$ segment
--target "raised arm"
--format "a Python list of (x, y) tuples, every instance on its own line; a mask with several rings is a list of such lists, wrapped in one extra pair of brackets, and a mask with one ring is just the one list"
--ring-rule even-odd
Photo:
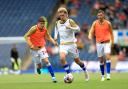
[(30, 29), (24, 36), (25, 39), (30, 48), (32, 47), (32, 44), (30, 40), (30, 34), (31, 36), (34, 32), (35, 34), (36, 28), (36, 26), (31, 27)]
[(95, 23), (94, 21), (90, 29), (88, 37), (91, 41), (94, 35), (94, 27)]
[(69, 22), (70, 22), (70, 26), (68, 26), (66, 27), (75, 31), (75, 32), (79, 32), (80, 31), (80, 27), (78, 26), (74, 20), (70, 19)]

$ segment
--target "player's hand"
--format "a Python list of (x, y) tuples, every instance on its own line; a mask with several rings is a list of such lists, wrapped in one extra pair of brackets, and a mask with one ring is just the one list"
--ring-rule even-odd
[(89, 34), (88, 37), (88, 39), (92, 40), (92, 35)]
[(58, 44), (55, 40), (54, 45), (57, 46), (58, 46)]
[(31, 44), (30, 49), (35, 50), (39, 50), (41, 48), (38, 47), (34, 47), (36, 46), (32, 45)]
[(65, 27), (67, 28), (65, 29), (71, 29), (71, 26), (69, 25)]
[(114, 45), (114, 40), (110, 40), (111, 46), (113, 49)]
[(34, 45), (29, 45), (29, 46), (31, 49), (34, 48)]
[(111, 42), (111, 46), (113, 49), (114, 45), (114, 42)]

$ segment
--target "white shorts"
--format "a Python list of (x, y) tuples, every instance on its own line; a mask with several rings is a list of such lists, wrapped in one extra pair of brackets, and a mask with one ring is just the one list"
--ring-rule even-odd
[(39, 50), (31, 50), (31, 53), (33, 62), (37, 63), (36, 64), (40, 63), (42, 59), (49, 57), (47, 52), (44, 46), (43, 48), (42, 48)]
[(109, 43), (96, 43), (96, 45), (98, 57), (101, 57), (105, 55), (106, 54), (110, 54), (111, 52), (111, 44)]
[(78, 58), (79, 56), (79, 52), (77, 48), (77, 45), (76, 44), (73, 44), (69, 45), (60, 45), (59, 48), (59, 52), (63, 52), (74, 58)]

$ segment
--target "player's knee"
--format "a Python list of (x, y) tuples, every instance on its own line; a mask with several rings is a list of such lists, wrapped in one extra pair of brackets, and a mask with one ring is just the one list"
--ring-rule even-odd
[(63, 56), (64, 57), (60, 57), (60, 60), (65, 60), (67, 58)]
[(105, 61), (104, 60), (100, 60), (100, 64), (104, 64)]
[(37, 66), (37, 68), (41, 68), (42, 67), (41, 63), (38, 63)]
[(74, 59), (75, 63), (80, 64), (81, 62), (82, 61), (78, 58), (76, 58)]
[(60, 55), (60, 60), (65, 60), (66, 58), (66, 56), (64, 55)]
[(110, 54), (106, 54), (106, 59), (110, 59), (111, 57), (111, 55)]
[(65, 62), (67, 60), (64, 58), (60, 58), (61, 63)]
[(50, 63), (48, 59), (49, 58), (46, 58), (44, 59), (41, 60), (46, 64), (49, 64)]
[(105, 61), (103, 57), (99, 57), (99, 60), (101, 64), (104, 64)]
[(64, 57), (60, 57), (60, 61), (62, 65), (64, 65), (68, 62), (66, 62), (66, 58)]

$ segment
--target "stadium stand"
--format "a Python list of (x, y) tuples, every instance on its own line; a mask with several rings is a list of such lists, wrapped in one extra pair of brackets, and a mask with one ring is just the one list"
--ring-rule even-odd
[(57, 0), (19, 0), (21, 1), (17, 0), (1, 0), (0, 3), (1, 7), (0, 8), (1, 12), (0, 17), (1, 24), (0, 25), (1, 29), (0, 32), (0, 37), (19, 36), (23, 36), (26, 31), (28, 30), (31, 25), (35, 24), (39, 16), (44, 16), (48, 17), (53, 13), (52, 10), (56, 4), (57, 2)]

